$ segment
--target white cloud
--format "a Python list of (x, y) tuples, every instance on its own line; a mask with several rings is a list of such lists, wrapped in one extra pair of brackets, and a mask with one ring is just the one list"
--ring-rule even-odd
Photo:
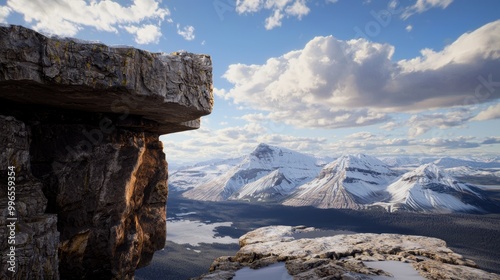
[(118, 28), (144, 29), (147, 34), (142, 35), (135, 32), (131, 32), (136, 34), (136, 40), (147, 41), (156, 41), (150, 37), (155, 37), (158, 30), (142, 22), (153, 19), (162, 21), (171, 14), (167, 8), (159, 8), (159, 1), (153, 0), (134, 0), (130, 6), (122, 6), (120, 2), (108, 1), (60, 0), (48, 2), (43, 0), (8, 0), (7, 5), (11, 10), (24, 15), (25, 21), (32, 24), (32, 28), (39, 31), (46, 32), (63, 36), (73, 36), (85, 27), (93, 27), (100, 31), (114, 32), (118, 32)]
[(7, 23), (7, 20), (6, 20), (10, 13), (10, 8), (6, 6), (0, 6), (0, 23)]
[(218, 97), (225, 99), (228, 99), (227, 92), (225, 89), (219, 89), (214, 87), (213, 90), (213, 94)]
[(287, 6), (285, 10), (285, 13), (290, 16), (294, 16), (300, 19), (304, 16), (308, 14), (310, 11), (310, 10), (306, 5), (304, 0), (300, 1), (296, 1), (291, 5)]
[(177, 141), (170, 140), (171, 136), (168, 135), (160, 137), (164, 144), (167, 159), (172, 158), (177, 162), (197, 162), (208, 159), (238, 157), (253, 150), (259, 143), (264, 143), (281, 146), (302, 151), (306, 153), (311, 153), (320, 149), (322, 145), (326, 144), (327, 139), (318, 137), (302, 137), (286, 135), (275, 132), (275, 127), (270, 123), (260, 123), (249, 121), (246, 125), (225, 127), (220, 129), (215, 130), (209, 129), (205, 125), (200, 129), (190, 132), (187, 140)]
[(423, 114), (417, 115), (413, 115), (408, 121), (406, 125), (410, 127), (409, 132), (409, 136), (413, 138), (421, 135), (433, 129), (445, 129), (464, 125), (468, 121), (472, 118), (471, 111), (464, 109), (460, 110), (455, 110), (450, 112), (444, 113)]
[(388, 122), (384, 124), (385, 125), (380, 126), (380, 128), (386, 130), (391, 131), (402, 126), (402, 124), (400, 123), (395, 122), (391, 121)]
[(417, 0), (415, 4), (414, 5), (407, 8), (406, 9), (401, 16), (404, 20), (408, 18), (416, 13), (422, 13), (430, 9), (434, 8), (439, 7), (443, 9), (447, 8), (453, 1), (454, 0)]
[(162, 35), (161, 30), (158, 26), (148, 24), (146, 25), (141, 26), (143, 27), (131, 26), (126, 26), (124, 27), (126, 31), (134, 35), (135, 35), (135, 42), (139, 44), (148, 44), (155, 43), (157, 44)]
[(265, 28), (269, 30), (273, 29), (282, 25), (282, 21), (284, 17), (295, 17), (300, 20), (305, 15), (309, 14), (310, 10), (306, 4), (306, 0), (265, 0), (267, 1), (259, 0), (237, 0), (235, 9), (237, 13), (242, 14), (250, 13), (254, 13), (258, 12), (262, 10), (271, 10), (271, 15), (265, 19)]
[(261, 9), (264, 2), (263, 0), (237, 0), (236, 5), (236, 11), (241, 14), (246, 13), (251, 13), (259, 11)]
[(374, 137), (376, 136), (369, 132), (358, 132), (350, 135), (346, 136), (346, 139), (369, 139)]
[(497, 104), (490, 106), (485, 110), (481, 112), (476, 116), (471, 120), (479, 121), (486, 120), (499, 119), (500, 117), (500, 103), (497, 103)]
[(481, 143), (485, 145), (494, 144), (500, 144), (500, 137), (488, 137), (484, 139)]
[(407, 32), (411, 32), (413, 28), (413, 26), (411, 25), (407, 25), (405, 29)]
[(270, 58), (264, 64), (258, 65), (232, 64), (223, 75), (234, 87), (223, 93), (225, 98), (232, 99), (235, 103), (266, 112), (266, 116), (275, 121), (282, 122), (299, 127), (311, 127), (334, 128), (373, 125), (391, 120), (391, 112), (411, 112), (436, 108), (443, 108), (470, 104), (470, 99), (474, 97), (474, 103), (484, 103), (497, 99), (498, 95), (488, 94), (475, 99), (475, 91), (481, 83), (480, 74), (498, 73), (500, 66), (500, 20), (488, 24), (470, 33), (465, 34), (439, 52), (424, 50), (421, 56), (408, 60), (392, 61), (392, 56), (395, 50), (391, 45), (371, 42), (364, 39), (342, 41), (331, 36), (315, 38), (308, 42), (303, 49), (289, 52), (279, 57)]
[(273, 14), (273, 15), (269, 17), (266, 19), (265, 28), (268, 30), (270, 30), (276, 27), (282, 26), (281, 25), (281, 21), (283, 17), (283, 16), (280, 10), (276, 9)]
[(443, 147), (449, 149), (463, 149), (476, 148), (480, 146), (480, 144), (481, 143), (469, 141), (473, 139), (469, 137), (458, 137), (453, 139), (445, 138), (438, 138), (424, 139), (419, 141), (420, 144), (424, 146), (435, 147)]
[(192, 26), (184, 26), (181, 30), (180, 25), (181, 24), (177, 24), (177, 33), (181, 36), (186, 40), (190, 41), (195, 39), (195, 33), (194, 35), (195, 28)]

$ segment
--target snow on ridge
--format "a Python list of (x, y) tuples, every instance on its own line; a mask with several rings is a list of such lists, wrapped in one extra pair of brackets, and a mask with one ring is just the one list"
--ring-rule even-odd
[[(198, 185), (182, 194), (191, 199), (217, 201), (228, 200), (236, 200), (266, 202), (271, 201), (280, 202), (286, 205), (297, 206), (310, 205), (322, 208), (340, 208), (363, 209), (375, 207), (382, 207), (389, 211), (406, 210), (415, 211), (438, 212), (481, 212), (485, 195), (482, 190), (470, 185), (460, 182), (449, 173), (445, 167), (437, 165), (442, 162), (428, 157), (417, 159), (422, 163), (408, 171), (409, 166), (402, 168), (391, 167), (386, 162), (375, 157), (363, 154), (346, 154), (327, 164), (319, 164), (319, 158), (285, 148), (261, 143), (245, 156), (229, 161), (217, 160), (195, 165), (182, 174), (188, 176), (200, 176)], [(454, 172), (466, 172), (474, 169), (470, 167), (463, 167)], [(494, 202), (488, 200), (484, 202), (492, 209)], [(480, 171), (486, 174), (494, 174), (489, 171)], [(403, 160), (412, 164), (417, 161)], [(478, 170), (475, 174), (482, 174)]]
[[(390, 211), (395, 211), (401, 208), (414, 211), (431, 211), (448, 212), (461, 211), (465, 212), (472, 211), (481, 211), (481, 209), (469, 203), (468, 202), (475, 201), (481, 201), (483, 197), (467, 185), (459, 182), (445, 171), (437, 166), (433, 163), (429, 163), (420, 166), (414, 170), (404, 174), (396, 181), (388, 186), (387, 189), (391, 196), (387, 203), (379, 203), (391, 209)], [(461, 200), (463, 196), (469, 197), (465, 202)]]
[[(219, 176), (205, 183), (200, 184), (195, 188), (184, 193), (183, 195), (188, 198), (206, 200), (221, 200), (234, 199), (257, 200), (265, 198), (280, 197), (289, 193), (291, 189), (297, 186), (305, 180), (314, 178), (321, 168), (317, 163), (317, 159), (311, 156), (285, 148), (260, 143), (252, 152), (246, 156), (236, 165)], [(274, 177), (270, 174), (277, 171), (278, 170), (281, 177)]]

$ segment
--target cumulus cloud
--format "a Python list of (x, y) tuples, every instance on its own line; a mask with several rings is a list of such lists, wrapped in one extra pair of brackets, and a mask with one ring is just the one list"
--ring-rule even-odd
[(408, 121), (406, 125), (410, 127), (409, 132), (409, 137), (415, 137), (423, 134), (430, 130), (435, 128), (444, 129), (463, 125), (473, 117), (470, 111), (466, 109), (456, 110), (450, 112), (444, 113), (423, 114), (417, 115), (413, 115)]
[(417, 0), (415, 4), (409, 7), (407, 7), (401, 16), (401, 18), (406, 19), (413, 15), (417, 13), (422, 13), (430, 9), (438, 7), (444, 9), (448, 7), (453, 1), (454, 0)]
[(497, 104), (490, 106), (485, 110), (481, 112), (476, 116), (471, 120), (473, 120), (478, 121), (496, 119), (499, 119), (500, 117), (500, 103), (497, 103)]
[(386, 130), (391, 131), (402, 126), (404, 124), (392, 121), (390, 121), (384, 124), (385, 125), (380, 126), (380, 128)]
[(395, 48), (390, 45), (371, 42), (364, 39), (344, 41), (331, 36), (314, 38), (306, 44), (304, 48), (286, 53), (279, 57), (270, 58), (264, 64), (258, 65), (234, 64), (229, 66), (224, 76), (234, 87), (224, 92), (224, 97), (258, 110), (266, 111), (269, 118), (299, 127), (311, 127), (334, 128), (370, 125), (390, 121), (392, 112), (407, 112), (466, 105), (472, 97), (475, 103), (486, 103), (499, 97), (493, 94), (475, 97), (475, 91), (481, 83), (480, 74), (498, 73), (500, 66), (500, 21), (495, 21), (462, 36), (441, 51), (422, 50), (422, 55), (413, 59), (393, 62), (392, 58)]
[[(151, 20), (157, 20), (161, 22), (170, 15), (170, 11), (166, 8), (160, 8), (159, 1), (153, 0), (134, 0), (130, 6), (123, 6), (119, 2), (111, 1), (103, 1), (65, 0), (51, 1), (49, 2), (41, 0), (8, 0), (7, 5), (11, 10), (23, 15), (26, 22), (32, 24), (32, 28), (39, 31), (65, 36), (73, 36), (85, 27), (93, 27), (100, 31), (114, 32), (117, 33), (119, 28), (124, 28), (128, 32), (136, 35), (136, 41), (147, 42), (157, 42), (159, 27), (144, 23), (144, 21)], [(145, 34), (140, 34), (142, 30)]]
[(124, 27), (126, 31), (134, 35), (135, 39), (135, 42), (139, 44), (146, 44), (155, 43), (157, 44), (162, 35), (161, 31), (159, 27), (151, 24), (147, 24), (140, 27), (134, 26), (126, 26)]
[(7, 23), (6, 18), (9, 16), (10, 12), (10, 8), (6, 6), (0, 6), (0, 23)]
[(202, 127), (201, 129), (190, 132), (189, 139), (181, 141), (171, 141), (169, 134), (160, 138), (165, 143), (167, 158), (174, 158), (178, 161), (187, 161), (198, 162), (205, 159), (238, 157), (253, 150), (259, 143), (265, 143), (285, 147), (306, 153), (311, 153), (320, 150), (327, 142), (327, 138), (315, 137), (303, 137), (287, 135), (273, 132), (273, 127), (263, 124), (252, 122), (248, 122), (247, 124), (239, 126), (231, 126), (216, 130)]
[(350, 135), (346, 136), (347, 139), (368, 139), (373, 138), (376, 136), (369, 132), (358, 132)]
[(241, 14), (258, 12), (262, 10), (271, 10), (271, 15), (265, 19), (265, 28), (269, 30), (273, 29), (282, 25), (282, 21), (284, 17), (295, 17), (300, 20), (304, 16), (308, 14), (310, 10), (306, 4), (306, 0), (237, 0), (235, 9), (237, 13)]
[(407, 32), (411, 32), (413, 28), (413, 26), (411, 25), (407, 25), (405, 29)]
[(195, 29), (193, 26), (185, 26), (182, 28), (181, 29), (180, 24), (177, 24), (177, 33), (181, 36), (186, 40), (190, 41), (195, 39), (195, 33), (194, 35)]
[(469, 141), (472, 139), (468, 137), (459, 137), (454, 139), (440, 138), (436, 138), (424, 139), (420, 141), (420, 144), (431, 147), (438, 147), (450, 149), (463, 149), (476, 148), (480, 146), (480, 144), (481, 143)]

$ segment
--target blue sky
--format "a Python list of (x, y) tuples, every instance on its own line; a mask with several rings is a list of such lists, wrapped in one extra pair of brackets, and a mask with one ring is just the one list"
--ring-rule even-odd
[(180, 50), (211, 55), (213, 63), (215, 105), (213, 113), (203, 118), (200, 130), (162, 136), (168, 160), (179, 164), (207, 159), (238, 156), (251, 150), (260, 141), (318, 155), (335, 156), (345, 153), (365, 153), (373, 155), (500, 156), (500, 1), (488, 0), (477, 2), (462, 0), (355, 1), (343, 0), (162, 0), (107, 1), (87, 0), (10, 0), (0, 2), (0, 22), (23, 25), (45, 33), (99, 41), (109, 45), (128, 45), (154, 52), (171, 52)]

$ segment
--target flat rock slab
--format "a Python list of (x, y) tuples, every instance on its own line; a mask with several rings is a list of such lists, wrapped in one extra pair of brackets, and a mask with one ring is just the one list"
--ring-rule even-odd
[(371, 267), (369, 263), (390, 262), (395, 261), (410, 264), (410, 272), (425, 279), (457, 279), (472, 280), (481, 279), (500, 280), (500, 275), (486, 272), (478, 269), (475, 263), (454, 252), (448, 248), (443, 240), (429, 237), (394, 234), (373, 234), (369, 233), (351, 234), (343, 234), (311, 238), (297, 238), (300, 234), (309, 233), (317, 230), (313, 228), (284, 226), (270, 226), (257, 229), (240, 237), (239, 242), (241, 247), (235, 256), (221, 257), (215, 260), (210, 269), (211, 272), (196, 279), (232, 279), (238, 270), (246, 267), (257, 269), (279, 262), (284, 262), (288, 273), (296, 280), (317, 279), (376, 279), (380, 276), (394, 277), (394, 279), (404, 279), (388, 271)]
[(19, 26), (0, 27), (0, 99), (23, 104), (28, 104), (88, 112), (112, 113), (125, 118), (133, 115), (131, 126), (146, 127), (149, 131), (163, 134), (199, 128), (199, 118), (210, 113), (213, 107), (212, 63), (210, 56), (181, 52), (169, 54), (153, 53), (129, 47), (110, 47), (97, 43), (80, 41), (76, 39), (47, 37), (32, 30)]

